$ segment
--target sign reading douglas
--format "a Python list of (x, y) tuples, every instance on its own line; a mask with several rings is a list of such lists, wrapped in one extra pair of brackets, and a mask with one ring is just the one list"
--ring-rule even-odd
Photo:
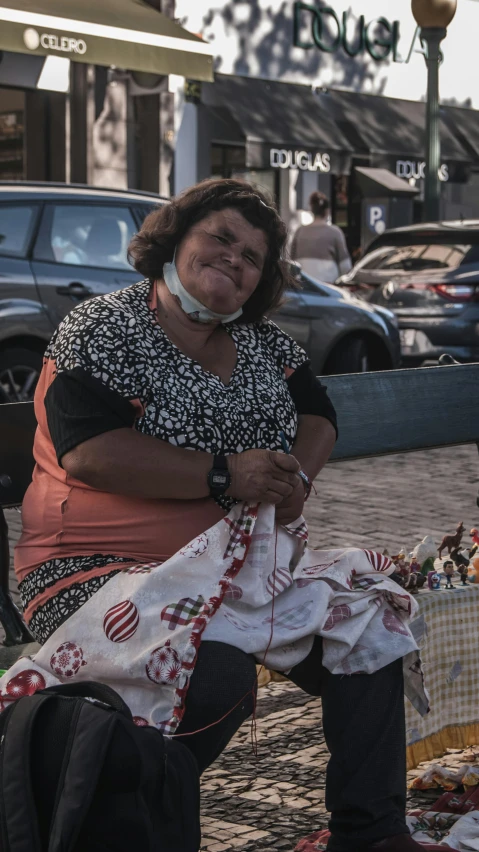
[[(424, 52), (421, 44), (419, 28), (416, 28), (411, 44), (407, 45), (405, 55), (401, 54), (400, 20), (391, 21), (381, 16), (366, 22), (364, 14), (354, 19), (350, 11), (344, 11), (340, 19), (335, 10), (328, 6), (316, 6), (297, 0), (294, 4), (294, 46), (305, 49), (309, 49), (315, 46), (320, 50), (327, 53), (334, 53), (341, 48), (351, 59), (365, 51), (376, 61), (380, 62), (391, 57), (397, 63), (408, 63), (414, 51)], [(311, 34), (310, 39), (305, 41), (301, 35), (306, 24)]]
[(313, 153), (300, 150), (294, 150), (270, 148), (270, 164), (272, 168), (293, 169), (299, 169), (304, 171), (321, 172), (329, 172), (331, 169), (330, 155), (327, 153)]

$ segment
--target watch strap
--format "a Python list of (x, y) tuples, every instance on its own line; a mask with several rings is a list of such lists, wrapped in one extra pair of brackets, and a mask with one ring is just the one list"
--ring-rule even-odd
[(220, 469), (228, 471), (227, 459), (225, 455), (215, 455), (213, 461), (213, 468)]

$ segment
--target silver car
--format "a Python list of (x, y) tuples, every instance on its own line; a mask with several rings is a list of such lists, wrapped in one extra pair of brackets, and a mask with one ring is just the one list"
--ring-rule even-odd
[(405, 366), (418, 366), (425, 361), (436, 360), (445, 353), (462, 362), (479, 361), (479, 220), (463, 220), (414, 225), (387, 231), (373, 241), (364, 256), (350, 271), (336, 282), (370, 304), (383, 306), (394, 312), (398, 320), (402, 346), (402, 361)]

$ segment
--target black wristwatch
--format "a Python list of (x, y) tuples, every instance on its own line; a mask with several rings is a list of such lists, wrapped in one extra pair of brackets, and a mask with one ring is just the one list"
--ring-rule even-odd
[(212, 469), (209, 471), (207, 481), (210, 491), (210, 495), (215, 498), (224, 494), (231, 484), (231, 476), (228, 469), (226, 457), (223, 455), (215, 455)]

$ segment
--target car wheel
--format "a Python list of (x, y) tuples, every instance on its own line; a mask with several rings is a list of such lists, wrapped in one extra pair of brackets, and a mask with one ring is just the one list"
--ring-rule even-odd
[(325, 366), (325, 373), (330, 375), (339, 374), (367, 372), (371, 370), (371, 363), (367, 343), (363, 338), (357, 337), (353, 338), (351, 337), (338, 344), (329, 357)]
[(0, 403), (26, 402), (32, 400), (42, 367), (43, 359), (39, 353), (25, 348), (14, 348), (0, 352)]

